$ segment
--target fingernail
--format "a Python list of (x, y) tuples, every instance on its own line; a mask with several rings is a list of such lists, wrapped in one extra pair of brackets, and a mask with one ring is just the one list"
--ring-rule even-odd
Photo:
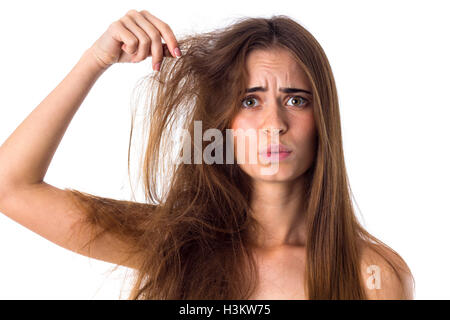
[(159, 71), (160, 71), (160, 69), (161, 63), (158, 63), (154, 65), (154, 70)]
[(174, 50), (175, 54), (177, 57), (177, 58), (181, 57), (181, 52), (179, 48), (177, 46)]

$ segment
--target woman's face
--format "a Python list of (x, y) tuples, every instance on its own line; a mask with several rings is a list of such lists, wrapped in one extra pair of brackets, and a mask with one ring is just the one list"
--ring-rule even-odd
[[(304, 71), (287, 50), (277, 48), (268, 50), (258, 49), (249, 53), (246, 62), (246, 66), (249, 76), (248, 88), (260, 87), (252, 92), (246, 93), (239, 112), (230, 123), (234, 133), (234, 150), (237, 162), (243, 171), (255, 179), (270, 181), (283, 181), (294, 180), (307, 171), (314, 162), (316, 146), (316, 130), (313, 112), (312, 92), (310, 83)], [(267, 153), (267, 148), (271, 143), (276, 145), (281, 144), (287, 147), (291, 152), (287, 153)], [(252, 140), (246, 131), (256, 133), (256, 140)], [(287, 91), (282, 88), (294, 88), (307, 91)], [(257, 161), (251, 160), (251, 156), (256, 157)], [(239, 148), (244, 152), (238, 152)]]

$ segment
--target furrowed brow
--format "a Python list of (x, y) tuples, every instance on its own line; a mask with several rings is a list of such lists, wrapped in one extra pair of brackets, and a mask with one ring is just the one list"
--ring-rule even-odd
[[(294, 93), (301, 92), (306, 93), (310, 95), (312, 95), (310, 91), (304, 89), (287, 87), (283, 87), (279, 88), (279, 91), (285, 93)], [(265, 92), (267, 91), (267, 88), (259, 86), (255, 87), (247, 88), (245, 91), (245, 93), (249, 93), (256, 92), (260, 91)]]

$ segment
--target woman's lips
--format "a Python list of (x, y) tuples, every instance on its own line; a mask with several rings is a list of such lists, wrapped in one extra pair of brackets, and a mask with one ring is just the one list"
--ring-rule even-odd
[(283, 160), (289, 157), (292, 152), (290, 148), (285, 145), (280, 143), (276, 145), (274, 144), (261, 149), (260, 154), (262, 158), (266, 161), (278, 161)]
[(272, 152), (269, 151), (264, 153), (260, 153), (263, 158), (267, 160), (283, 160), (290, 156), (290, 155), (293, 152), (289, 151)]
[(265, 154), (274, 153), (291, 152), (292, 150), (283, 144), (279, 143), (281, 144), (275, 145), (273, 144), (261, 149), (260, 152), (261, 153)]

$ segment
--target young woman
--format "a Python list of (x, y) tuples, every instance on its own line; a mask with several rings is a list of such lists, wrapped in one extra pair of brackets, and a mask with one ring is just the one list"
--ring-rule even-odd
[[(227, 27), (177, 40), (167, 24), (147, 11), (132, 10), (109, 26), (105, 33), (88, 49), (67, 76), (35, 109), (0, 147), (0, 211), (19, 223), (57, 244), (82, 255), (133, 268), (136, 276), (130, 299), (413, 299), (414, 281), (407, 264), (394, 250), (368, 233), (358, 222), (355, 216), (344, 162), (337, 91), (330, 65), (321, 46), (305, 28), (287, 16), (242, 19)], [(112, 65), (119, 62), (139, 62), (151, 55), (154, 71), (147, 79), (146, 139), (141, 161), (146, 203), (110, 199), (67, 188), (62, 190), (44, 182), (45, 173), (70, 121), (96, 80)], [(233, 162), (197, 163), (185, 150), (205, 150), (207, 138), (196, 144), (196, 125), (199, 121), (203, 131), (213, 129), (225, 136), (230, 129), (233, 134), (233, 150), (227, 142), (221, 152), (214, 148), (214, 157), (232, 154)], [(186, 129), (182, 149), (174, 149), (173, 141), (181, 138), (176, 128)], [(252, 144), (246, 135), (245, 130), (263, 132)], [(277, 169), (268, 174), (261, 170), (274, 164)], [(253, 164), (246, 160), (256, 153), (260, 156)], [(182, 155), (190, 161), (173, 162)], [(277, 141), (272, 148), (270, 142), (274, 137)]]

